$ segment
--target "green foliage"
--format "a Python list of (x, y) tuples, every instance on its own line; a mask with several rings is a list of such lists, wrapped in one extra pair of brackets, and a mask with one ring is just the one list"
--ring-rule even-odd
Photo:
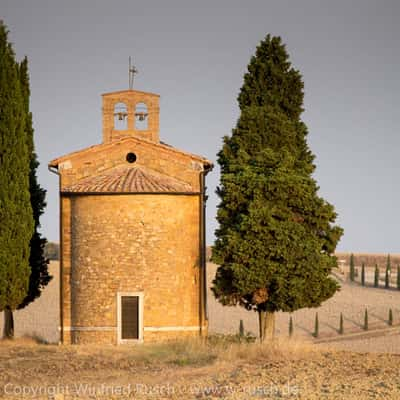
[(397, 289), (400, 290), (400, 267), (398, 264), (397, 269)]
[(361, 282), (362, 286), (365, 286), (365, 265), (363, 261), (362, 265), (361, 274)]
[(318, 338), (319, 334), (319, 324), (318, 313), (316, 313), (315, 318), (315, 323), (313, 336), (316, 338)]
[(369, 329), (368, 318), (368, 311), (369, 310), (365, 309), (364, 318), (364, 324), (363, 329), (367, 331)]
[(244, 324), (242, 319), (241, 318), (239, 325), (239, 335), (240, 337), (244, 337), (245, 335)]
[(391, 258), (389, 253), (387, 256), (386, 264), (386, 268), (389, 272), (390, 274), (391, 270)]
[(245, 332), (244, 336), (240, 336), (239, 334), (217, 334), (209, 335), (207, 338), (207, 343), (214, 346), (217, 345), (222, 345), (222, 346), (226, 345), (228, 346), (235, 343), (252, 343), (256, 342), (257, 338), (255, 335), (250, 332)]
[(388, 266), (387, 264), (385, 274), (385, 288), (389, 288), (390, 286), (390, 265)]
[(40, 225), (40, 217), (43, 213), (46, 205), (45, 200), (45, 195), (46, 191), (42, 189), (37, 180), (36, 171), (39, 165), (34, 147), (34, 132), (32, 122), (32, 115), (29, 108), (30, 94), (28, 67), (28, 61), (26, 57), (19, 66), (19, 78), (23, 95), (25, 116), (25, 132), (27, 139), (30, 161), (29, 185), (30, 195), (30, 200), (33, 213), (34, 223), (34, 232), (30, 241), (30, 252), (29, 263), (31, 271), (29, 282), (29, 289), (27, 295), (18, 307), (19, 309), (24, 307), (41, 295), (42, 290), (49, 282), (52, 279), (48, 272), (48, 260), (45, 256), (45, 247), (47, 240), (41, 236), (39, 231)]
[(15, 55), (11, 45), (8, 41), (8, 33), (4, 24), (0, 20), (0, 183), (0, 219), (1, 223), (0, 238), (0, 310), (13, 310), (22, 302), (28, 291), (30, 271), (29, 263), (30, 249), (29, 245), (34, 231), (34, 223), (29, 190), (30, 156), (29, 151), (29, 140), (26, 130), (27, 118), (25, 106), (24, 90), (19, 79), (19, 67), (15, 60)]
[(376, 264), (375, 268), (374, 277), (374, 287), (379, 287), (379, 268), (377, 264)]
[(225, 137), (222, 149), (217, 156), (221, 169), (221, 181), (217, 193), (221, 199), (217, 217), (219, 224), (211, 258), (219, 265), (212, 289), (216, 298), (224, 305), (239, 304), (249, 310), (274, 312), (279, 310), (291, 312), (304, 307), (316, 307), (335, 293), (340, 286), (329, 275), (338, 262), (332, 254), (342, 234), (342, 229), (333, 225), (336, 217), (333, 206), (318, 196), (318, 185), (312, 177), (314, 169), (313, 156), (306, 142), (307, 128), (300, 118), (303, 101), (303, 83), (300, 73), (291, 66), (285, 47), (280, 38), (268, 36), (257, 47), (256, 53), (251, 59), (238, 97), (240, 116), (231, 136)]
[(344, 322), (343, 315), (344, 314), (340, 313), (340, 319), (339, 330), (339, 334), (343, 334), (344, 332)]
[(353, 252), (350, 257), (350, 280), (353, 281), (355, 280), (355, 265)]
[(51, 242), (47, 242), (45, 246), (45, 258), (49, 259), (50, 260), (58, 260), (60, 259), (59, 248), (59, 244), (57, 243)]
[(289, 336), (292, 337), (294, 329), (292, 316), (290, 316), (289, 323)]
[(392, 309), (389, 309), (388, 323), (390, 327), (391, 326), (393, 325), (393, 314)]

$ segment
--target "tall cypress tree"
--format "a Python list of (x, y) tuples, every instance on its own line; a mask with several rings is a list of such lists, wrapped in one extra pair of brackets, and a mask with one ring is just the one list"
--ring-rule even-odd
[(379, 287), (379, 273), (380, 273), (378, 265), (376, 263), (374, 273), (374, 287)]
[(18, 74), (18, 66), (15, 60), (15, 55), (11, 45), (8, 41), (8, 32), (4, 24), (0, 20), (0, 219), (1, 223), (0, 230), (0, 311), (5, 311), (5, 336), (13, 336), (12, 310), (16, 309), (23, 300), (27, 294), (30, 274), (29, 261), (30, 250), (29, 245), (33, 232), (34, 226), (32, 209), (30, 201), (29, 182), (30, 159), (25, 128), (25, 118), (24, 101)]
[(355, 274), (356, 276), (355, 269), (355, 265), (353, 252), (350, 256), (350, 280), (353, 281), (355, 280)]
[(52, 278), (49, 274), (48, 269), (49, 260), (46, 258), (44, 253), (47, 240), (41, 236), (39, 231), (40, 225), (40, 217), (43, 213), (46, 205), (45, 199), (46, 191), (38, 184), (36, 172), (39, 165), (35, 151), (34, 142), (34, 132), (32, 122), (32, 115), (30, 111), (30, 91), (28, 67), (28, 61), (26, 56), (19, 66), (19, 77), (24, 101), (25, 121), (25, 130), (30, 159), (30, 168), (29, 179), (30, 197), (34, 221), (34, 232), (30, 242), (30, 254), (29, 261), (31, 272), (29, 282), (29, 289), (27, 295), (18, 307), (19, 309), (24, 307), (39, 297), (43, 288), (49, 283)]
[(389, 276), (391, 272), (391, 261), (390, 254), (387, 255), (386, 264), (386, 268), (389, 272)]
[(300, 73), (291, 66), (287, 52), (280, 38), (268, 35), (260, 44), (250, 61), (238, 99), (241, 113), (232, 135), (224, 138), (224, 144), (218, 155), (218, 161), (221, 167), (221, 181), (217, 193), (221, 199), (217, 217), (219, 225), (213, 250), (213, 261), (219, 264), (212, 290), (217, 299), (224, 305), (240, 305), (259, 314), (260, 340), (273, 335), (274, 325), (274, 312), (281, 310), (291, 312), (304, 307), (316, 307), (329, 298), (338, 290), (338, 284), (330, 275), (332, 268), (337, 266), (337, 259), (332, 255), (343, 230), (333, 225), (336, 217), (333, 207), (318, 195), (318, 187), (312, 176), (314, 169), (313, 156), (306, 142), (307, 128), (300, 118), (303, 108), (303, 83)]

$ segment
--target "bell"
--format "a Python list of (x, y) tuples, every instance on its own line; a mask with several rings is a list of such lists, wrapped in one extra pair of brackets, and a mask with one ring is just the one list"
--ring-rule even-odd
[(144, 121), (146, 119), (147, 115), (146, 113), (142, 112), (138, 112), (134, 115), (138, 118), (139, 121)]
[(118, 117), (118, 120), (123, 121), (127, 115), (125, 112), (119, 112), (117, 113)]

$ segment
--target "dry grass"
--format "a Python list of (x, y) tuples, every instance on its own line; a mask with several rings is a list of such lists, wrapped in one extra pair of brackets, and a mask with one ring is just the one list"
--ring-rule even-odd
[(0, 340), (0, 355), (4, 356), (7, 351), (22, 357), (33, 351), (39, 355), (43, 354), (60, 356), (65, 355), (74, 357), (78, 363), (90, 355), (93, 365), (97, 363), (94, 359), (99, 358), (98, 362), (103, 364), (105, 359), (110, 366), (120, 366), (122, 362), (130, 365), (150, 367), (158, 367), (162, 365), (191, 366), (198, 367), (218, 363), (243, 361), (248, 362), (256, 362), (262, 360), (274, 360), (303, 358), (306, 354), (319, 353), (318, 349), (311, 344), (300, 340), (277, 338), (267, 344), (261, 344), (257, 341), (253, 343), (241, 343), (234, 335), (214, 335), (205, 340), (196, 339), (172, 341), (161, 343), (150, 343), (134, 346), (91, 345), (71, 346), (62, 346), (43, 344), (35, 338), (24, 337), (12, 340)]
[[(24, 397), (47, 399), (58, 393), (65, 393), (54, 398), (77, 399), (99, 398), (104, 399), (195, 399), (202, 398), (247, 399), (253, 397), (269, 398), (324, 399), (361, 399), (377, 398), (400, 399), (400, 379), (397, 368), (400, 356), (360, 354), (335, 351), (328, 348), (319, 348), (297, 340), (279, 339), (263, 345), (256, 343), (236, 343), (229, 338), (217, 337), (205, 342), (193, 340), (138, 346), (61, 346), (37, 344), (34, 340), (22, 339), (0, 343), (0, 398), (17, 399), (24, 387), (29, 393)], [(97, 398), (92, 396), (95, 389)]]

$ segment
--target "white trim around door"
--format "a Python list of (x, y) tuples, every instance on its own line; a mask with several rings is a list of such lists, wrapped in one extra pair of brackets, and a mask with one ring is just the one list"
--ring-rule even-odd
[[(144, 298), (144, 292), (117, 292), (117, 344), (128, 344), (143, 343), (143, 320)], [(121, 307), (123, 297), (138, 297), (138, 339), (126, 339), (122, 338), (122, 305)]]

